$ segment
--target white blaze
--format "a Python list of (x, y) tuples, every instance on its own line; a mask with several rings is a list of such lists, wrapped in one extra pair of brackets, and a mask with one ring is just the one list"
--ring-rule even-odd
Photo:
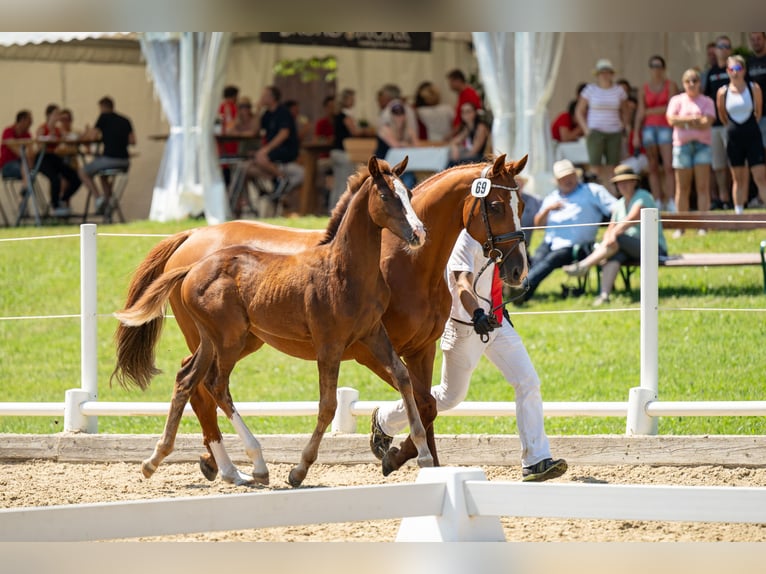
[(408, 191), (401, 181), (397, 177), (394, 180), (394, 190), (400, 199), (404, 207), (406, 218), (412, 229), (415, 236), (420, 240), (421, 246), (425, 240), (425, 234), (426, 236), (424, 225), (415, 213), (410, 201)]
[[(520, 211), (519, 204), (519, 200), (520, 194), (517, 192), (510, 192), (510, 205), (512, 210), (515, 229), (519, 232), (522, 227), (519, 212)], [(527, 265), (527, 259), (526, 246), (525, 242), (521, 241), (519, 246), (524, 262), (524, 269), (521, 277), (525, 277), (528, 271)]]

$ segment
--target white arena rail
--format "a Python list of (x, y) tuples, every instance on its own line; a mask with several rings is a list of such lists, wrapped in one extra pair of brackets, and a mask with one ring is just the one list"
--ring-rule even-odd
[(107, 540), (336, 522), (349, 522), (402, 518), (396, 541), (444, 542), (451, 541), (504, 541), (505, 537), (498, 516), (553, 517), (589, 519), (754, 523), (766, 523), (766, 488), (656, 486), (489, 482), (480, 468), (422, 468), (415, 483), (356, 487), (341, 487), (121, 502), (0, 510), (0, 542), (57, 542)]
[[(766, 416), (766, 401), (658, 401), (658, 333), (657, 243), (658, 209), (643, 209), (641, 215), (642, 238), (641, 285), (641, 386), (630, 389), (627, 402), (547, 402), (543, 404), (544, 416), (575, 417), (579, 416), (626, 417), (626, 435), (656, 435), (658, 416)], [(0, 403), (0, 416), (64, 416), (64, 431), (97, 432), (97, 416), (166, 416), (170, 402), (98, 402), (97, 357), (96, 224), (83, 224), (81, 228), (81, 388), (67, 391), (63, 402), (34, 403), (30, 402)], [(384, 401), (360, 401), (357, 390), (342, 388), (338, 390), (338, 407), (332, 427), (332, 431), (353, 433), (356, 429), (356, 417), (367, 416)], [(313, 401), (262, 403), (258, 402), (236, 403), (242, 416), (312, 416), (317, 414), (319, 402)], [(443, 412), (439, 416), (515, 416), (515, 402), (464, 402), (452, 410)], [(187, 405), (183, 415), (192, 416), (191, 407)]]

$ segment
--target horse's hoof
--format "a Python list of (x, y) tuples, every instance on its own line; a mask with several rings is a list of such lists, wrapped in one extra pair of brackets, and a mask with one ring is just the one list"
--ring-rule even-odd
[(248, 486), (254, 484), (255, 481), (253, 477), (247, 474), (241, 472), (237, 470), (233, 475), (221, 475), (224, 482), (238, 486)]
[(386, 453), (383, 458), (381, 464), (382, 472), (384, 476), (387, 476), (400, 467), (392, 461), (392, 457), (399, 453), (399, 449), (396, 447), (391, 447)]
[(288, 478), (288, 483), (293, 487), (299, 487), (302, 483), (305, 477), (305, 473), (301, 473), (297, 471), (297, 468), (293, 468), (290, 472)]
[(141, 469), (142, 473), (145, 478), (150, 478), (156, 470), (156, 467), (148, 460), (143, 461), (141, 465)]
[(418, 465), (420, 468), (429, 467), (433, 467), (434, 465), (433, 457), (429, 454), (427, 456), (419, 457), (418, 460)]
[(200, 456), (199, 463), (200, 469), (205, 478), (210, 481), (214, 481), (217, 476), (218, 472), (217, 467), (212, 464), (210, 457)]
[(264, 473), (253, 473), (253, 479), (254, 483), (265, 486), (269, 485), (270, 481), (269, 474), (268, 472)]

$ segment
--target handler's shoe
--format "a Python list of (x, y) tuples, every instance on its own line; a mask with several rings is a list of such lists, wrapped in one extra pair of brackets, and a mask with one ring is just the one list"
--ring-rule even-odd
[(372, 413), (371, 418), (371, 423), (370, 446), (372, 453), (380, 460), (382, 460), (387, 451), (390, 449), (393, 437), (386, 434), (380, 427), (377, 421), (378, 407), (376, 407)]
[(567, 471), (568, 465), (564, 459), (553, 460), (552, 458), (547, 458), (531, 466), (522, 468), (522, 481), (526, 482), (531, 481), (540, 482), (556, 478), (561, 476)]

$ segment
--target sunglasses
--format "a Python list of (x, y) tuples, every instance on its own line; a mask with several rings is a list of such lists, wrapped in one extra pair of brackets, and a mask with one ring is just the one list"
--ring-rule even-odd
[(654, 62), (649, 65), (649, 68), (661, 69), (664, 68), (663, 64), (659, 62)]
[(744, 70), (743, 66), (737, 64), (727, 68), (728, 71), (733, 72), (740, 72)]
[(720, 44), (716, 44), (716, 47), (720, 49), (731, 49), (731, 44), (719, 43)]
[(684, 80), (684, 83), (693, 84), (691, 85), (699, 83), (700, 80), (697, 78), (690, 78)]

